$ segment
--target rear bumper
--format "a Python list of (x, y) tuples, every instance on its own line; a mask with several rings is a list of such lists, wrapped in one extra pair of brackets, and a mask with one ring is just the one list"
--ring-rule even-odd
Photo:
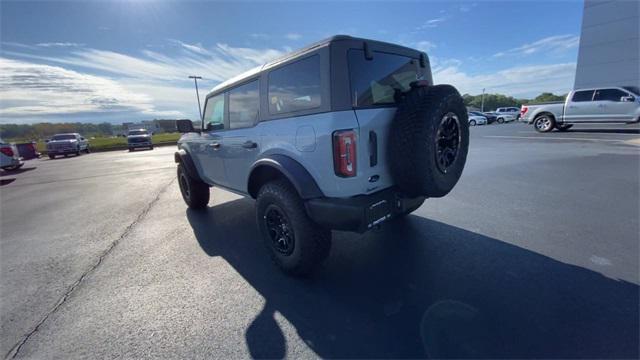
[(396, 189), (390, 188), (376, 193), (346, 198), (319, 198), (307, 200), (305, 206), (308, 214), (312, 220), (322, 226), (336, 230), (353, 231), (362, 233), (417, 206), (421, 204), (425, 197), (411, 198), (405, 198)]

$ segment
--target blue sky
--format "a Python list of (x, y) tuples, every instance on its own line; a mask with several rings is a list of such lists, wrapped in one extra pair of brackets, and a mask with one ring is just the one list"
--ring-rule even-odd
[(570, 90), (573, 84), (582, 15), (583, 1), (433, 2), (160, 2), (149, 1), (93, 2), (3, 2), (1, 6), (0, 99), (0, 123), (26, 123), (50, 121), (108, 121), (116, 123), (157, 118), (198, 117), (193, 84), (186, 77), (190, 74), (202, 75), (205, 92), (219, 82), (297, 48), (335, 34), (345, 34), (399, 43), (427, 51), (431, 59), (435, 82), (453, 84), (463, 93), (479, 94), (485, 87), (487, 92), (508, 94), (520, 97), (532, 97), (543, 91), (561, 93)]

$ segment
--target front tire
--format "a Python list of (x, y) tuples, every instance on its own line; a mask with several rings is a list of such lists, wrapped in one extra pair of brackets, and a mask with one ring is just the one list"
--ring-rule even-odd
[(48, 154), (50, 155), (48, 155), (49, 159), (53, 160), (54, 158), (55, 160), (55, 155)]
[(476, 124), (475, 120), (470, 120), (469, 122), (469, 126), (475, 126)]
[(504, 118), (498, 118), (497, 121), (499, 124), (503, 124), (505, 122)]
[(192, 178), (186, 171), (182, 164), (178, 164), (177, 171), (178, 182), (183, 199), (189, 208), (197, 210), (206, 208), (210, 199), (210, 190), (208, 185), (197, 179)]
[(541, 133), (543, 133), (550, 132), (555, 126), (555, 121), (551, 116), (547, 115), (541, 115), (537, 117), (536, 117), (534, 121), (534, 126), (535, 130)]
[(256, 204), (256, 214), (259, 227), (264, 243), (273, 261), (285, 272), (292, 275), (303, 276), (312, 272), (329, 254), (331, 245), (331, 231), (323, 228), (316, 224), (308, 217), (302, 200), (292, 186), (286, 180), (277, 180), (263, 185), (258, 194)]

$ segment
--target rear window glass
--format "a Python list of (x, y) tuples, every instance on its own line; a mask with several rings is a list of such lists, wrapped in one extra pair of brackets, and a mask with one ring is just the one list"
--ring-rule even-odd
[(270, 114), (280, 114), (316, 108), (321, 106), (322, 102), (321, 93), (321, 85), (320, 58), (318, 54), (310, 57), (284, 66), (270, 72), (268, 78), (268, 84), (269, 110)]
[(396, 91), (406, 91), (410, 89), (410, 83), (420, 78), (418, 63), (416, 59), (399, 55), (377, 52), (373, 52), (373, 60), (366, 60), (365, 55), (363, 50), (351, 49), (348, 54), (351, 88), (352, 104), (356, 107), (363, 107), (379, 105), (387, 105), (395, 103), (394, 95)]
[(52, 138), (52, 140), (69, 140), (76, 139), (76, 136), (72, 134), (67, 134), (63, 135), (54, 135)]
[(133, 130), (128, 132), (128, 135), (148, 135), (148, 132), (145, 130)]
[(592, 90), (589, 90), (585, 91), (576, 91), (573, 96), (572, 99), (573, 102), (583, 102), (590, 101), (592, 100), (594, 91)]

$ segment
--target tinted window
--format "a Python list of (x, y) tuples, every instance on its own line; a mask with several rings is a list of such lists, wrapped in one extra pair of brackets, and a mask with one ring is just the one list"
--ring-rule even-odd
[(76, 139), (76, 136), (72, 134), (68, 134), (64, 135), (54, 135), (52, 138), (52, 140), (69, 140)]
[(148, 135), (148, 132), (145, 130), (135, 130), (134, 131), (130, 131), (129, 130), (128, 135)]
[(310, 57), (284, 66), (278, 69), (271, 71), (268, 76), (269, 86), (268, 94), (269, 98), (269, 112), (272, 114), (279, 114), (316, 108), (322, 105), (321, 92), (320, 58), (318, 54)]
[(410, 83), (417, 80), (419, 76), (417, 62), (416, 60), (408, 57), (397, 55), (378, 52), (374, 52), (372, 60), (365, 60), (364, 50), (359, 50), (351, 49), (348, 53), (352, 100), (353, 107), (365, 107), (375, 105), (386, 105), (395, 103), (394, 95), (396, 91), (406, 91), (410, 89)]
[(589, 90), (585, 91), (576, 91), (573, 96), (571, 101), (574, 102), (582, 102), (591, 101), (593, 96), (594, 91), (592, 90)]
[(205, 106), (205, 112), (204, 117), (205, 129), (209, 130), (216, 129), (222, 129), (224, 126), (224, 115), (225, 109), (224, 98), (224, 94), (220, 94), (215, 96), (208, 99)]
[(229, 91), (229, 124), (231, 129), (250, 127), (254, 125), (258, 117), (259, 105), (259, 82), (256, 80), (233, 89)]
[(595, 94), (594, 101), (609, 101), (620, 102), (622, 97), (628, 96), (628, 93), (617, 89), (598, 89)]

